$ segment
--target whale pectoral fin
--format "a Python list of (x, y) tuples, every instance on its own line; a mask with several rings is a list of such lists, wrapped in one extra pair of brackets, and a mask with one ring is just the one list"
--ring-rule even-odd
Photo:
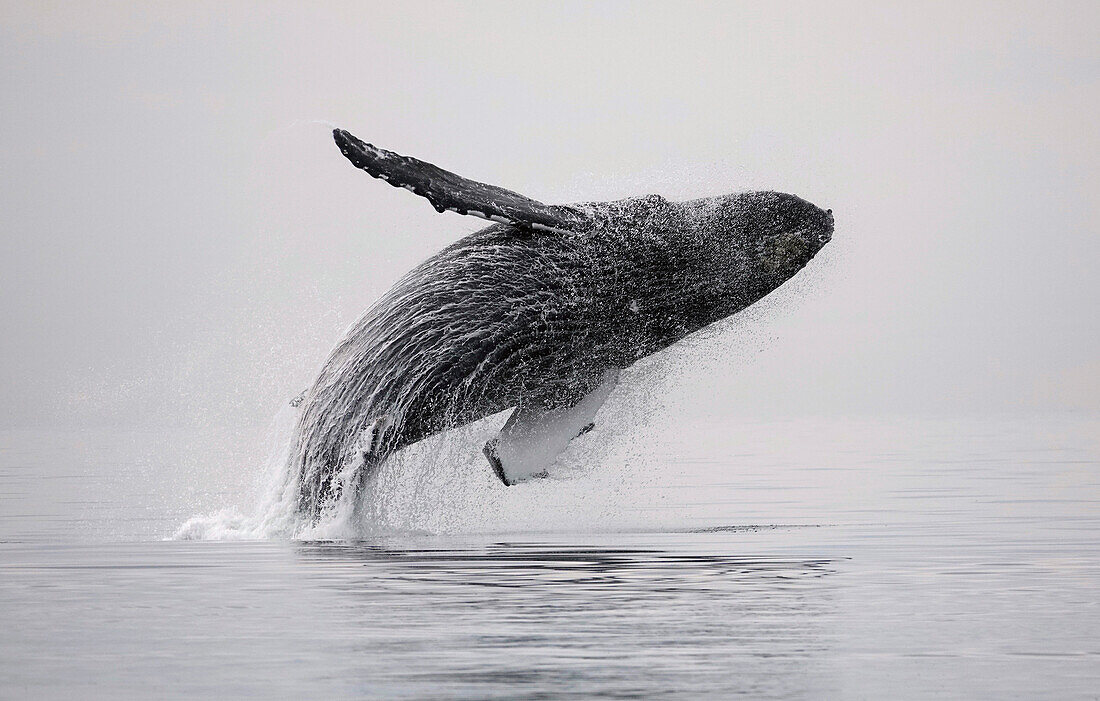
[(607, 371), (598, 386), (572, 405), (555, 408), (547, 408), (538, 403), (522, 404), (514, 410), (499, 435), (486, 443), (484, 451), (495, 474), (505, 485), (510, 486), (527, 480), (547, 477), (549, 468), (571, 440), (591, 430), (595, 426), (592, 420), (618, 381), (618, 369)]
[(407, 189), (425, 198), (440, 212), (447, 210), (484, 219), (523, 226), (563, 232), (573, 232), (585, 230), (590, 225), (590, 215), (575, 207), (547, 205), (503, 188), (470, 180), (423, 161), (378, 148), (361, 140), (342, 129), (334, 129), (334, 139), (342, 154), (357, 167), (393, 186)]

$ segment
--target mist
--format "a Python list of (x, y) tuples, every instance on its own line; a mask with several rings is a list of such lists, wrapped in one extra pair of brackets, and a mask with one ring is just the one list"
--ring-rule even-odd
[(246, 425), (265, 421), (308, 384), (342, 332), (405, 271), (484, 222), (434, 211), (425, 201), (371, 179), (348, 165), (330, 140), (334, 124), (378, 145), (550, 203), (654, 194), (680, 200), (758, 188), (795, 193), (835, 212), (835, 239), (802, 274), (759, 306), (658, 357), (640, 379), (675, 411), (728, 415), (1057, 412), (1100, 409), (1098, 181), (1100, 80), (1096, 3), (950, 4), (797, 3), (781, 7), (701, 3), (293, 5), (276, 3), (96, 4), (5, 3), (0, 10), (0, 150), (0, 426)]

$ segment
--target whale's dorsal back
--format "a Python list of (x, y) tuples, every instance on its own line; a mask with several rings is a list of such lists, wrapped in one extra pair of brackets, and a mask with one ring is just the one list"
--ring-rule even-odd
[(345, 130), (335, 129), (333, 133), (334, 139), (344, 156), (358, 168), (394, 186), (407, 189), (425, 198), (441, 213), (446, 210), (513, 225), (563, 232), (580, 232), (591, 226), (591, 215), (578, 208), (561, 205), (548, 205), (503, 188), (470, 180), (426, 162), (379, 148), (362, 141)]

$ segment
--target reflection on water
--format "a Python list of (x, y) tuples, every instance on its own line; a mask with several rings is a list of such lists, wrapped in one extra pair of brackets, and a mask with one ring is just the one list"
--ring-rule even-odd
[[(729, 549), (737, 543), (653, 535), (643, 539), (666, 543), (670, 548), (532, 543), (439, 544), (431, 539), (419, 548), (352, 543), (249, 544), (245, 543), (118, 545), (101, 548), (5, 548), (1, 590), (4, 617), (22, 635), (0, 641), (2, 659), (20, 661), (9, 672), (12, 686), (50, 697), (95, 678), (101, 695), (164, 693), (217, 695), (246, 679), (249, 692), (262, 696), (332, 696), (502, 698), (528, 697), (683, 696), (746, 694), (760, 698), (782, 698), (836, 687), (826, 660), (834, 637), (833, 563), (826, 559), (715, 554), (708, 548)], [(119, 659), (127, 674), (105, 673), (106, 658)]]
[[(554, 584), (628, 584), (664, 580), (679, 586), (692, 587), (707, 583), (743, 586), (754, 582), (781, 585), (807, 577), (819, 577), (829, 572), (829, 560), (791, 560), (699, 554), (675, 554), (649, 549), (623, 549), (592, 547), (554, 547), (536, 543), (494, 543), (479, 551), (435, 549), (393, 549), (361, 542), (306, 542), (298, 545), (297, 550), (302, 560), (320, 566), (345, 564), (378, 565), (397, 575), (432, 582), (456, 581), (467, 585), (475, 584), (478, 576), (494, 580), (493, 586), (521, 586)], [(562, 573), (573, 574), (563, 580), (555, 576)]]
[(355, 670), (365, 684), (386, 684), (388, 692), (406, 691), (413, 697), (438, 693), (476, 698), (514, 695), (520, 682), (528, 695), (558, 695), (571, 688), (580, 696), (641, 694), (678, 691), (685, 694), (749, 692), (770, 697), (821, 687), (827, 681), (813, 661), (828, 648), (822, 618), (830, 614), (828, 575), (833, 572), (828, 561), (727, 555), (619, 547), (494, 543), (475, 550), (431, 549), (390, 549), (373, 545), (303, 544), (296, 549), (320, 586), (339, 592), (342, 607), (355, 625), (384, 630), (383, 641), (366, 634), (345, 651), (354, 658), (377, 657), (382, 643), (387, 663)]
[(1100, 432), (1095, 419), (1044, 421), (847, 421), (706, 426), (648, 435), (646, 451), (612, 444), (595, 467), (574, 463), (570, 472), (521, 490), (502, 488), (481, 464), (431, 466), (394, 483), (387, 534), (352, 542), (163, 542), (186, 519), (254, 493), (249, 475), (230, 470), (248, 462), (239, 445), (176, 437), (0, 435), (0, 697), (510, 698), (1093, 698), (1100, 683)]

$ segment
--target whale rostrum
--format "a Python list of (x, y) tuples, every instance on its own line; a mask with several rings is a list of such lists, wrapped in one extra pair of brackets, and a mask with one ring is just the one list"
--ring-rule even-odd
[(833, 236), (833, 214), (793, 195), (769, 191), (747, 192), (676, 203), (653, 194), (619, 201), (548, 205), (503, 188), (472, 181), (425, 162), (377, 148), (338, 128), (332, 135), (345, 158), (371, 175), (426, 198), (436, 209), (480, 217), (494, 223), (455, 242), (410, 271), (365, 312), (330, 353), (312, 386), (296, 399), (301, 409), (289, 458), (298, 482), (298, 510), (314, 519), (349, 490), (359, 499), (376, 467), (395, 451), (433, 435), (511, 408), (513, 412), (500, 434), (483, 447), (494, 473), (506, 486), (543, 475), (572, 438), (589, 430), (600, 407), (615, 386), (622, 369), (759, 300), (803, 268)]

